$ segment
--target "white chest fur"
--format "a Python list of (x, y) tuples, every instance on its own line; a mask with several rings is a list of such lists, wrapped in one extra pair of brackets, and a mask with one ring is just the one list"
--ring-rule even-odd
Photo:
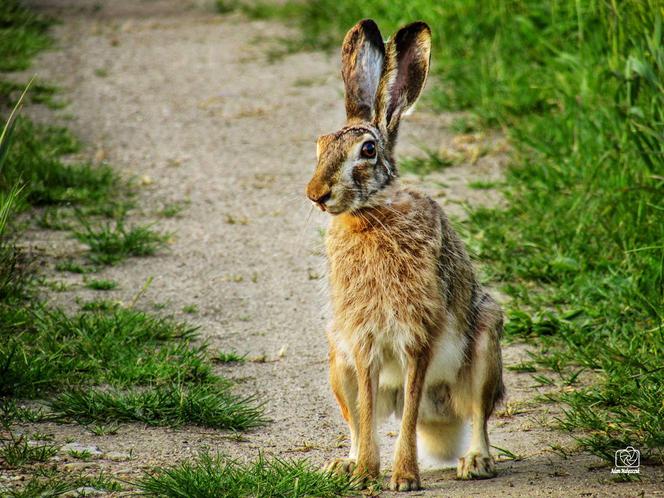
[[(435, 344), (431, 362), (429, 364), (425, 380), (425, 386), (434, 385), (444, 383), (452, 386), (458, 377), (459, 372), (464, 362), (467, 343), (467, 338), (458, 327), (455, 318), (450, 315), (445, 330), (440, 336)], [(407, 364), (406, 340), (400, 338), (411, 336), (397, 329), (382, 334), (378, 334), (371, 355), (371, 359), (379, 370), (379, 386), (389, 388), (399, 389), (404, 387)], [(354, 339), (359, 336), (348, 336), (336, 330), (333, 321), (329, 331), (337, 347), (339, 352), (349, 365), (353, 365), (353, 358), (352, 351), (357, 345)]]

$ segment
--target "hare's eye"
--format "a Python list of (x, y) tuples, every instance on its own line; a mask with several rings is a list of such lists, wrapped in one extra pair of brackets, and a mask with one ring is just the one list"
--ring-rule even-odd
[(361, 150), (361, 156), (364, 158), (374, 158), (376, 155), (376, 149), (375, 142), (371, 141), (366, 141), (368, 142), (363, 143)]

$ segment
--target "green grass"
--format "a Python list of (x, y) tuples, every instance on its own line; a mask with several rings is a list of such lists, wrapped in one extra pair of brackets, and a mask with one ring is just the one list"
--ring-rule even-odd
[[(61, 311), (39, 307), (29, 309), (0, 307), (0, 339), (0, 396), (47, 397), (50, 409), (49, 418), (62, 418), (87, 423), (137, 421), (158, 425), (180, 425), (188, 423), (218, 428), (242, 430), (264, 423), (260, 407), (251, 399), (237, 397), (231, 393), (228, 381), (212, 373), (212, 360), (205, 345), (192, 345), (197, 336), (193, 327), (115, 305), (100, 311), (97, 305), (92, 311), (70, 316)], [(95, 388), (101, 385), (112, 386), (107, 389)]]
[(58, 230), (69, 231), (75, 228), (72, 218), (71, 210), (67, 208), (63, 208), (59, 206), (48, 206), (43, 209), (41, 215), (37, 221), (37, 225), (41, 228), (49, 230)]
[(84, 312), (71, 316), (60, 310), (41, 307), (31, 308), (0, 307), (0, 339), (0, 393), (4, 395), (33, 396), (79, 385), (109, 384), (120, 388), (136, 384), (164, 384), (176, 381), (209, 383), (214, 380), (204, 346), (191, 345), (196, 336), (194, 327), (163, 318), (155, 317), (140, 311), (115, 307), (109, 312)]
[[(122, 183), (116, 173), (107, 165), (94, 166), (84, 162), (64, 162), (62, 158), (79, 150), (79, 143), (67, 129), (58, 126), (38, 124), (25, 117), (16, 120), (11, 139), (6, 141), (7, 150), (2, 152), (3, 164), (0, 170), (0, 192), (7, 192), (19, 184), (24, 191), (19, 201), (19, 208), (23, 209), (31, 205), (84, 205), (107, 211), (118, 202), (117, 197)], [(15, 0), (5, 0), (0, 6), (0, 115), (16, 103), (26, 85), (2, 78), (2, 72), (27, 69), (33, 56), (51, 44), (48, 32), (51, 21), (27, 8)], [(56, 87), (41, 82), (32, 84), (31, 89), (25, 98), (26, 103), (41, 103), (51, 107), (61, 107), (62, 103), (55, 101)]]
[(399, 162), (399, 166), (402, 172), (412, 173), (421, 176), (425, 176), (435, 171), (439, 171), (446, 168), (454, 165), (454, 161), (437, 153), (430, 151), (425, 151), (427, 156), (421, 157), (404, 158)]
[(485, 181), (480, 180), (476, 181), (468, 182), (468, 187), (473, 189), (480, 190), (488, 190), (495, 189), (500, 186), (500, 182), (490, 181)]
[(64, 163), (61, 157), (78, 151), (80, 146), (78, 142), (67, 129), (57, 126), (37, 124), (26, 118), (18, 118), (10, 151), (0, 175), (0, 189), (6, 189), (20, 181), (25, 190), (25, 199), (31, 205), (41, 206), (46, 205), (91, 204), (114, 203), (120, 188), (120, 181), (118, 176), (110, 166), (104, 165), (93, 166), (87, 163)]
[(198, 314), (199, 310), (198, 306), (195, 304), (189, 304), (191, 305), (187, 305), (183, 306), (182, 310), (184, 313), (191, 314)]
[(91, 451), (87, 449), (82, 450), (78, 450), (72, 449), (68, 451), (68, 455), (74, 458), (79, 460), (88, 461), (92, 459), (92, 455)]
[[(338, 51), (344, 32), (363, 17), (375, 18), (386, 37), (398, 26), (419, 18), (431, 24), (433, 34), (433, 67), (427, 104), (436, 108), (468, 111), (468, 117), (455, 121), (454, 130), (465, 133), (486, 127), (503, 126), (513, 145), (512, 160), (502, 189), (508, 201), (507, 209), (473, 209), (467, 225), (469, 244), (513, 298), (506, 335), (541, 345), (536, 364), (558, 373), (557, 383), (567, 387), (556, 397), (567, 404), (561, 426), (574, 433), (581, 447), (611, 461), (615, 451), (630, 444), (642, 450), (642, 462), (664, 463), (664, 369), (660, 368), (664, 352), (664, 203), (664, 47), (662, 41), (663, 0), (586, 1), (502, 0), (450, 0), (442, 4), (421, 0), (319, 0), (304, 3), (290, 2), (286, 8), (290, 16), (301, 28), (300, 46), (313, 48), (328, 47)], [(581, 368), (592, 372), (593, 384), (573, 382)]]
[(160, 211), (160, 215), (166, 218), (171, 218), (178, 217), (186, 207), (189, 204), (186, 202), (174, 202), (164, 206), (162, 210)]
[(58, 452), (58, 447), (51, 444), (30, 444), (30, 441), (23, 435), (17, 436), (10, 432), (10, 439), (0, 442), (0, 457), (6, 466), (13, 468), (19, 467), (28, 464), (46, 462)]
[(33, 56), (50, 45), (51, 41), (47, 33), (51, 21), (22, 6), (18, 0), (4, 0), (0, 5), (0, 71), (13, 71), (27, 69)]
[[(64, 107), (64, 103), (56, 99), (59, 89), (52, 85), (39, 82), (33, 82), (30, 89), (30, 93), (26, 97), (26, 103), (43, 104), (52, 109), (58, 109)], [(25, 84), (0, 79), (0, 107), (13, 107), (16, 103), (21, 94), (25, 88)]]
[(76, 238), (90, 247), (89, 258), (95, 264), (113, 265), (132, 256), (144, 256), (156, 254), (157, 250), (164, 246), (170, 236), (158, 233), (150, 226), (136, 225), (130, 228), (125, 227), (124, 221), (109, 222), (100, 226), (94, 227), (81, 218), (83, 229), (75, 232)]
[(91, 424), (86, 427), (91, 433), (97, 436), (102, 436), (115, 435), (120, 426), (118, 422), (113, 422), (109, 423), (95, 423)]
[(45, 420), (48, 417), (42, 408), (37, 408), (37, 409), (19, 405), (14, 399), (2, 397), (0, 400), (0, 423), (5, 429), (9, 429), (11, 425), (16, 423), (37, 422)]
[[(96, 475), (56, 475), (50, 472), (42, 471), (41, 474), (33, 477), (19, 487), (13, 487), (11, 488), (0, 485), (0, 491), (3, 497), (10, 498), (24, 498), (70, 496), (69, 493), (74, 493), (80, 488), (94, 488), (95, 490), (111, 492), (118, 492), (123, 490), (122, 486), (118, 481), (103, 473)], [(72, 496), (79, 496), (79, 493), (70, 495)]]
[[(0, 190), (0, 302), (13, 303), (27, 298), (27, 289), (32, 280), (28, 260), (15, 243), (15, 235), (12, 230), (11, 221), (23, 197), (23, 187), (16, 182), (6, 188)], [(0, 133), (0, 175), (4, 171), (10, 152), (10, 146), (16, 130), (17, 117), (22, 107), (27, 88), (18, 99), (4, 124)]]
[(97, 271), (95, 267), (85, 266), (81, 264), (71, 260), (65, 260), (61, 261), (58, 261), (55, 266), (55, 270), (82, 274)]
[(28, 296), (31, 280), (31, 263), (28, 257), (16, 246), (14, 237), (7, 223), (9, 218), (14, 212), (21, 193), (19, 188), (13, 188), (7, 193), (0, 192), (0, 302), (14, 302), (22, 300)]
[(85, 284), (86, 287), (90, 289), (104, 291), (112, 290), (117, 288), (119, 284), (115, 281), (106, 279), (91, 279), (93, 280), (88, 280)]
[(81, 422), (100, 422), (107, 423), (136, 421), (155, 426), (177, 426), (191, 424), (220, 429), (247, 430), (264, 424), (266, 420), (252, 398), (241, 399), (230, 393), (227, 385), (192, 385), (187, 387), (177, 383), (165, 386), (147, 389), (115, 390), (88, 389), (63, 393), (51, 402), (51, 407), (58, 418), (69, 418)]
[(259, 496), (263, 498), (290, 498), (315, 496), (321, 498), (345, 496), (355, 496), (359, 494), (359, 484), (344, 476), (331, 475), (316, 469), (305, 460), (285, 460), (260, 456), (255, 463), (244, 464), (218, 455), (203, 453), (195, 462), (185, 462), (175, 466), (166, 468), (158, 468), (144, 476), (136, 485), (147, 495), (175, 498), (203, 498), (246, 497)]
[(213, 360), (220, 363), (238, 363), (246, 361), (246, 355), (241, 355), (237, 353), (233, 352), (219, 352), (213, 356)]

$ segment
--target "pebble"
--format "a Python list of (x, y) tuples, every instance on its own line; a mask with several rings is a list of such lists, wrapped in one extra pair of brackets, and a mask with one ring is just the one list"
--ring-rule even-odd
[(123, 461), (130, 460), (130, 455), (126, 453), (122, 452), (118, 452), (117, 451), (113, 452), (109, 452), (104, 455), (105, 459), (117, 462), (121, 462)]

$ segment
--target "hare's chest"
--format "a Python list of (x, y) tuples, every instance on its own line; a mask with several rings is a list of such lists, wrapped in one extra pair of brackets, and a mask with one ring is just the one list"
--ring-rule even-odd
[(372, 231), (338, 235), (333, 232), (328, 236), (327, 249), (330, 267), (330, 288), (335, 322), (344, 329), (354, 333), (362, 331), (376, 335), (402, 335), (402, 331), (412, 331), (420, 334), (425, 333), (423, 329), (436, 322), (441, 306), (441, 295), (437, 270), (436, 248), (424, 241), (399, 237), (394, 234)]

